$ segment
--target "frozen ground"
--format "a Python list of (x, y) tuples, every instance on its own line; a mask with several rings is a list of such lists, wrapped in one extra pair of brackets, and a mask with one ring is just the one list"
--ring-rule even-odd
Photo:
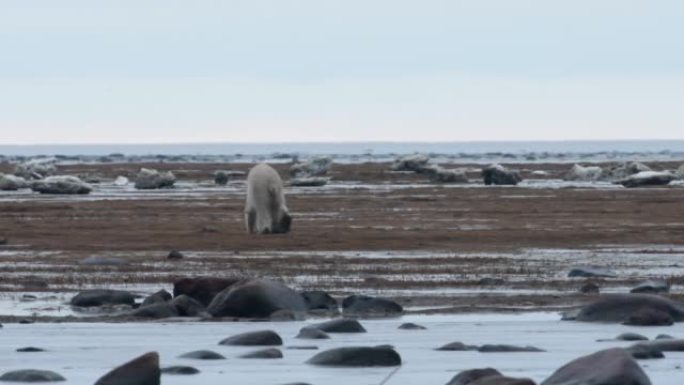
[[(652, 339), (658, 334), (665, 333), (678, 337), (684, 336), (684, 324), (667, 327), (636, 328), (619, 325), (594, 324), (559, 321), (559, 315), (554, 313), (525, 313), (516, 315), (480, 314), (437, 316), (405, 316), (399, 319), (361, 321), (369, 332), (364, 334), (333, 334), (330, 340), (301, 340), (293, 338), (306, 322), (264, 323), (166, 323), (162, 322), (115, 324), (8, 324), (1, 330), (3, 343), (0, 352), (0, 368), (4, 371), (27, 368), (56, 370), (67, 378), (67, 384), (91, 384), (109, 369), (147, 351), (159, 351), (163, 365), (189, 365), (197, 367), (202, 373), (192, 376), (163, 376), (164, 385), (207, 384), (275, 385), (298, 381), (328, 385), (379, 384), (394, 368), (346, 369), (318, 368), (304, 363), (318, 351), (312, 350), (290, 350), (291, 346), (315, 345), (321, 350), (342, 346), (369, 346), (391, 343), (402, 356), (403, 365), (387, 383), (396, 385), (431, 384), (445, 384), (460, 370), (491, 366), (510, 376), (529, 377), (540, 382), (563, 364), (579, 356), (612, 346), (629, 346), (629, 342), (595, 342), (626, 332), (641, 333)], [(284, 338), (283, 360), (248, 360), (236, 357), (255, 348), (218, 346), (220, 340), (233, 334), (272, 328)], [(664, 359), (639, 362), (655, 385), (681, 385), (684, 374), (684, 352), (671, 352)], [(547, 350), (542, 353), (491, 353), (434, 351), (438, 347), (452, 341), (461, 341), (467, 344), (499, 343), (535, 346)], [(211, 349), (226, 356), (227, 360), (203, 361), (177, 358), (180, 354), (197, 349)], [(415, 322), (426, 326), (427, 330), (404, 331), (396, 329), (402, 322)], [(14, 349), (35, 345), (48, 351), (38, 353), (17, 353)]]

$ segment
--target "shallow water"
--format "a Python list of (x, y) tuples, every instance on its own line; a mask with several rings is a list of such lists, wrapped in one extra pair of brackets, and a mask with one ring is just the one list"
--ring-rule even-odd
[[(27, 368), (56, 370), (67, 378), (67, 384), (91, 384), (111, 368), (148, 351), (159, 351), (163, 366), (182, 364), (197, 367), (202, 372), (194, 376), (164, 376), (162, 382), (167, 385), (184, 384), (280, 384), (297, 381), (328, 385), (379, 384), (394, 368), (335, 369), (310, 366), (304, 362), (318, 351), (310, 350), (288, 350), (288, 346), (317, 345), (320, 350), (342, 346), (392, 344), (401, 355), (404, 363), (388, 384), (444, 384), (460, 370), (491, 366), (510, 376), (529, 377), (540, 382), (563, 364), (579, 356), (612, 346), (628, 346), (628, 342), (596, 342), (597, 339), (611, 338), (623, 332), (638, 332), (651, 338), (661, 333), (682, 337), (684, 333), (684, 324), (667, 327), (642, 328), (614, 325), (562, 322), (556, 313), (525, 313), (516, 315), (502, 314), (479, 314), (436, 316), (406, 316), (397, 319), (361, 321), (369, 332), (362, 334), (333, 334), (330, 340), (300, 340), (293, 338), (301, 327), (311, 322), (171, 323), (84, 324), (74, 323), (52, 324), (6, 324), (2, 331), (3, 347), (0, 351), (0, 367), (4, 371)], [(220, 340), (233, 334), (272, 328), (284, 338), (284, 360), (247, 360), (236, 357), (255, 348), (218, 346)], [(684, 362), (684, 352), (666, 353), (665, 359), (640, 362), (655, 385), (680, 385), (684, 372), (681, 367)], [(502, 343), (535, 346), (548, 351), (543, 353), (509, 353), (441, 352), (433, 349), (454, 340), (469, 344)], [(197, 349), (210, 349), (227, 356), (226, 360), (202, 361), (177, 358), (180, 354)], [(415, 322), (426, 326), (428, 330), (406, 331), (396, 329), (402, 322)], [(26, 346), (39, 346), (49, 351), (39, 353), (16, 353), (14, 349)]]

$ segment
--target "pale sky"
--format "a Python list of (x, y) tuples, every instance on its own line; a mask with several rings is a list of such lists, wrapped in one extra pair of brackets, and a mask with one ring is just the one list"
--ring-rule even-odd
[(184, 1), (0, 0), (0, 144), (31, 143), (128, 143), (145, 142), (416, 141), (627, 139), (684, 139), (684, 3), (680, 0), (410, 0), (304, 0)]

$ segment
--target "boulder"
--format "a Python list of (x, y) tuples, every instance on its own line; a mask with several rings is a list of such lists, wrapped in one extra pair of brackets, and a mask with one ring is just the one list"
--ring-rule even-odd
[(204, 360), (216, 360), (225, 359), (224, 355), (208, 350), (196, 350), (198, 351), (193, 351), (180, 355), (179, 358), (193, 359)]
[(656, 340), (663, 339), (673, 339), (675, 338), (670, 335), (666, 334), (658, 334), (655, 338)]
[(599, 294), (600, 290), (599, 286), (595, 283), (593, 282), (587, 282), (581, 286), (579, 291), (584, 294)]
[(637, 310), (631, 314), (622, 324), (636, 326), (671, 326), (674, 322), (673, 317), (668, 313), (657, 309), (647, 308), (643, 308)]
[(17, 370), (4, 373), (0, 377), (0, 381), (7, 382), (27, 382), (31, 383), (36, 382), (54, 382), (67, 381), (64, 377), (59, 374), (52, 371), (45, 370), (25, 369), (23, 370)]
[(296, 187), (318, 187), (325, 186), (329, 182), (330, 178), (324, 177), (298, 177), (290, 180), (290, 185)]
[(478, 285), (487, 286), (494, 286), (501, 285), (505, 284), (505, 280), (501, 278), (489, 277), (483, 277), (478, 280)]
[(16, 352), (44, 352), (45, 350), (41, 348), (35, 347), (23, 347), (25, 348), (20, 348), (16, 349)]
[(482, 369), (473, 369), (462, 371), (453, 377), (446, 385), (467, 385), (475, 381), (485, 377), (494, 376), (499, 376), (503, 375), (497, 370), (492, 368), (484, 368)]
[(534, 381), (528, 378), (516, 378), (499, 375), (500, 376), (486, 376), (469, 383), (469, 385), (535, 385)]
[(0, 190), (7, 191), (13, 191), (29, 187), (28, 182), (22, 177), (17, 176), (13, 175), (4, 174), (0, 174)]
[(197, 374), (201, 371), (193, 367), (189, 366), (169, 366), (171, 367), (162, 368), (161, 371), (162, 374), (177, 375), (190, 375)]
[(455, 341), (457, 342), (452, 342), (444, 345), (436, 349), (436, 350), (441, 351), (473, 351), (478, 350), (478, 347), (473, 345), (467, 345), (459, 341)]
[(684, 320), (684, 308), (679, 304), (667, 298), (655, 295), (645, 294), (610, 294), (600, 296), (597, 300), (583, 307), (574, 314), (568, 314), (564, 316), (564, 320), (574, 320), (586, 322), (625, 322), (634, 314), (638, 312), (647, 310), (661, 312), (668, 315), (675, 321), (680, 321)]
[(174, 298), (171, 302), (176, 308), (180, 316), (192, 317), (203, 316), (206, 312), (206, 307), (199, 302), (192, 298), (184, 294)]
[(159, 319), (163, 318), (176, 317), (180, 315), (176, 307), (172, 303), (166, 302), (159, 302), (140, 307), (131, 312), (131, 316), (142, 318), (146, 318)]
[(646, 171), (652, 171), (651, 168), (639, 162), (630, 161), (620, 164), (609, 169), (605, 172), (604, 177), (609, 180), (621, 180), (626, 178), (631, 175)]
[(179, 260), (184, 258), (184, 255), (180, 252), (176, 250), (171, 250), (167, 256), (167, 259), (174, 260)]
[(572, 181), (591, 182), (600, 180), (602, 178), (603, 172), (602, 168), (597, 166), (590, 166), (586, 167), (576, 164), (562, 177), (566, 181)]
[(135, 189), (154, 189), (169, 188), (173, 187), (176, 179), (172, 172), (161, 172), (151, 169), (142, 168), (136, 176), (135, 185)]
[(389, 299), (380, 297), (373, 297), (362, 295), (353, 295), (344, 299), (342, 303), (343, 313), (346, 315), (373, 316), (395, 316), (403, 313), (403, 307), (397, 303)]
[(283, 354), (279, 349), (275, 348), (266, 348), (268, 349), (263, 349), (244, 354), (238, 357), (249, 359), (278, 359), (283, 358)]
[(469, 182), (467, 175), (465, 171), (461, 169), (446, 169), (439, 167), (437, 167), (428, 172), (431, 181), (435, 183), (454, 184), (461, 184)]
[(482, 175), (485, 185), (516, 185), (523, 180), (520, 175), (517, 171), (509, 170), (503, 166), (498, 164), (492, 164), (482, 169)]
[(36, 179), (42, 179), (48, 176), (56, 174), (56, 158), (41, 158), (39, 159), (32, 159), (16, 165), (14, 174), (27, 180)]
[(305, 327), (301, 328), (298, 334), (295, 338), (306, 339), (330, 339), (330, 336), (325, 332), (319, 329), (311, 327)]
[(40, 180), (34, 181), (31, 185), (31, 189), (42, 194), (88, 194), (92, 191), (92, 187), (77, 177), (66, 175), (61, 175), (57, 176), (50, 176)]
[(623, 333), (615, 337), (615, 340), (626, 341), (645, 341), (649, 339), (647, 337), (640, 334), (627, 332), (628, 333)]
[(637, 285), (637, 286), (630, 290), (631, 293), (646, 293), (651, 294), (664, 293), (668, 293), (670, 289), (670, 285), (666, 281), (662, 280), (648, 280)]
[(306, 304), (308, 310), (323, 310), (338, 311), (338, 305), (337, 301), (331, 296), (327, 293), (323, 291), (304, 291), (300, 293)]
[(425, 155), (421, 154), (414, 154), (402, 156), (396, 159), (391, 167), (392, 171), (406, 171), (421, 172), (426, 166), (429, 161), (429, 157)]
[(572, 268), (568, 274), (568, 277), (593, 277), (612, 278), (616, 278), (617, 274), (607, 268), (598, 266), (578, 266)]
[(401, 365), (401, 357), (393, 348), (386, 346), (380, 346), (376, 347), (344, 347), (336, 348), (324, 351), (317, 354), (306, 362), (313, 365), (327, 366), (348, 367), (378, 367), (397, 366)]
[(524, 352), (545, 352), (545, 350), (536, 347), (530, 346), (521, 346), (501, 344), (487, 344), (480, 346), (477, 350), (482, 353), (495, 353)]
[(134, 359), (112, 370), (96, 381), (95, 385), (160, 385), (160, 381), (161, 373), (159, 365), (159, 356), (157, 352), (150, 352)]
[(300, 162), (295, 164), (290, 167), (290, 176), (294, 178), (299, 178), (318, 177), (326, 175), (332, 164), (332, 158), (325, 156), (318, 156), (312, 158), (305, 162)]
[(170, 301), (172, 299), (172, 295), (163, 289), (157, 292), (150, 295), (143, 300), (141, 307), (143, 307), (158, 303), (162, 303)]
[(403, 330), (424, 330), (428, 329), (424, 326), (408, 322), (410, 323), (404, 323), (399, 326), (398, 329)]
[(684, 339), (658, 339), (650, 341), (644, 342), (640, 342), (633, 346), (645, 346), (655, 348), (661, 351), (666, 352), (684, 352)]
[(662, 351), (654, 347), (645, 345), (637, 345), (632, 346), (625, 349), (626, 352), (632, 356), (632, 358), (639, 360), (648, 359), (655, 359), (666, 358)]
[(577, 385), (590, 384), (613, 385), (651, 385), (649, 378), (628, 352), (620, 348), (614, 348), (601, 351), (585, 356), (576, 359), (561, 367), (548, 378), (541, 383), (541, 385)]
[(174, 282), (173, 296), (177, 297), (184, 294), (196, 300), (205, 306), (208, 306), (216, 295), (228, 287), (239, 281), (237, 278), (225, 278), (202, 277), (198, 278), (183, 278)]
[(282, 283), (265, 279), (245, 279), (223, 290), (212, 300), (207, 309), (208, 313), (215, 317), (231, 316), (238, 317), (249, 317), (264, 318), (268, 317), (274, 312), (280, 310), (288, 310), (305, 312), (307, 308), (302, 296)]
[(675, 176), (669, 172), (643, 171), (636, 174), (631, 175), (623, 179), (621, 179), (615, 182), (629, 188), (647, 186), (666, 185), (675, 180)]
[(70, 302), (71, 306), (86, 307), (91, 307), (107, 305), (133, 305), (135, 302), (135, 297), (132, 293), (125, 291), (102, 289), (96, 289), (94, 290), (88, 290), (81, 292), (72, 298)]
[(270, 330), (262, 330), (260, 331), (246, 332), (229, 337), (218, 343), (221, 345), (254, 346), (279, 346), (283, 344), (282, 338), (275, 332)]
[(366, 331), (360, 323), (356, 319), (351, 319), (341, 318), (310, 325), (306, 327), (322, 330), (327, 333), (365, 333)]

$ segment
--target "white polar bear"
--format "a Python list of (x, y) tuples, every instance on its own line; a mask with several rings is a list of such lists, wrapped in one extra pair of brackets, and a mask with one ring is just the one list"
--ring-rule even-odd
[(283, 192), (283, 184), (278, 172), (266, 164), (258, 164), (249, 171), (247, 178), (247, 194), (245, 210), (245, 220), (248, 233), (257, 233), (261, 234), (276, 233), (285, 233), (289, 232), (292, 220), (287, 209)]

